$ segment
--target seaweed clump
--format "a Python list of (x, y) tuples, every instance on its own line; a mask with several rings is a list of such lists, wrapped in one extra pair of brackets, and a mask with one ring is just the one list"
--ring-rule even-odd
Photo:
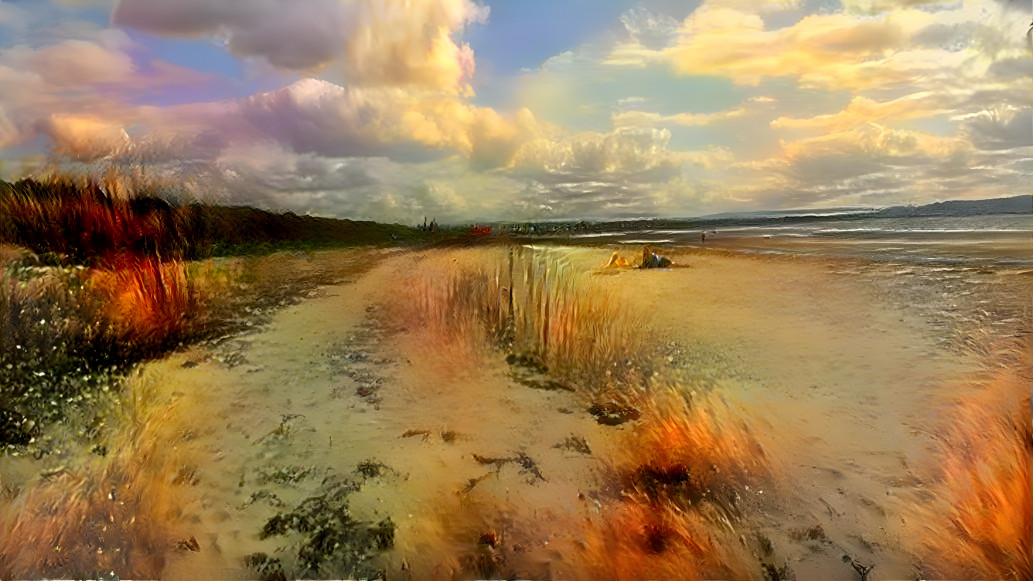
[(348, 496), (360, 488), (355, 483), (344, 480), (324, 483), (319, 493), (304, 500), (290, 511), (277, 514), (267, 521), (259, 538), (297, 534), (302, 538), (297, 544), (297, 558), (303, 576), (340, 576), (352, 578), (372, 578), (382, 573), (373, 565), (373, 559), (378, 553), (394, 546), (395, 525), (389, 517), (375, 523), (363, 522), (353, 517), (348, 506)]

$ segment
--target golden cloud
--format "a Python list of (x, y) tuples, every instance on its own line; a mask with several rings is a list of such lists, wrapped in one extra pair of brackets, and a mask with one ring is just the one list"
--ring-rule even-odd
[(681, 113), (665, 116), (656, 113), (639, 111), (625, 111), (612, 114), (611, 119), (615, 127), (632, 127), (655, 126), (669, 124), (674, 124), (686, 126), (704, 126), (739, 117), (747, 114), (747, 110), (741, 106), (736, 108), (712, 113)]
[(806, 158), (812, 158), (833, 155), (845, 155), (871, 157), (898, 157), (918, 155), (934, 158), (945, 158), (956, 153), (970, 149), (971, 145), (963, 139), (952, 137), (944, 137), (920, 131), (900, 130), (892, 129), (873, 123), (867, 123), (862, 126), (849, 130), (831, 133), (812, 138), (781, 143), (782, 158), (790, 162)]
[(854, 97), (844, 110), (832, 114), (820, 115), (809, 118), (778, 117), (769, 124), (775, 129), (817, 129), (836, 133), (873, 123), (880, 123), (934, 116), (946, 112), (953, 99), (943, 94), (927, 92), (919, 92), (898, 99), (880, 102), (863, 96)]
[(54, 152), (79, 161), (94, 161), (126, 147), (131, 141), (121, 125), (90, 116), (54, 115), (40, 124), (39, 130), (51, 138)]

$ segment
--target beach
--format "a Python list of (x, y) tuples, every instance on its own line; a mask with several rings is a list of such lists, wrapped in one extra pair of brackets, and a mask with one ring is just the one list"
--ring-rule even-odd
[[(665, 248), (675, 265), (666, 269), (603, 268), (613, 248), (502, 246), (413, 251), (353, 250), (338, 252), (343, 261), (372, 263), (274, 313), (265, 325), (141, 365), (128, 381), (134, 403), (120, 452), (104, 458), (47, 458), (46, 470), (8, 459), (5, 487), (23, 491), (6, 507), (8, 535), (31, 531), (32, 514), (63, 481), (131, 508), (87, 512), (82, 518), (149, 518), (147, 536), (131, 526), (98, 538), (66, 536), (81, 560), (99, 546), (121, 552), (122, 578), (324, 578), (451, 579), (504, 578), (554, 579), (645, 578), (857, 579), (867, 566), (873, 579), (987, 575), (1029, 566), (1029, 390), (1029, 292), (1033, 279), (1017, 273), (995, 274), (991, 305), (901, 282), (900, 268), (841, 258), (749, 255), (711, 248)], [(1008, 489), (1012, 506), (983, 505), (984, 523), (969, 523), (959, 482)], [(534, 338), (521, 338), (520, 324), (503, 341), (482, 329), (507, 318), (527, 321)], [(956, 438), (993, 439), (989, 450), (967, 445), (963, 462), (947, 457)], [(979, 434), (958, 433), (972, 408), (987, 422)], [(24, 557), (6, 563), (29, 563), (46, 549), (23, 537)], [(1005, 324), (975, 324), (998, 305)], [(1026, 532), (1010, 539), (996, 529), (1013, 525)], [(944, 471), (972, 466), (974, 478)], [(964, 345), (977, 334), (983, 351)]]

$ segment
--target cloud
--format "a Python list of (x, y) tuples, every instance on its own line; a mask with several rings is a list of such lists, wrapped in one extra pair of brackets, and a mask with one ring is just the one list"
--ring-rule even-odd
[(1033, 146), (1033, 108), (1027, 106), (1022, 108), (1012, 107), (1000, 107), (989, 110), (985, 110), (969, 118), (964, 124), (962, 131), (974, 145), (983, 150), (1001, 150)]
[(54, 153), (68, 157), (77, 161), (93, 161), (119, 150), (129, 142), (129, 138), (120, 124), (111, 123), (95, 117), (83, 116), (54, 115), (37, 123), (37, 130), (52, 139)]
[(731, 109), (710, 113), (680, 113), (666, 116), (655, 113), (634, 110), (618, 112), (612, 115), (612, 120), (615, 127), (631, 127), (660, 126), (670, 124), (686, 126), (702, 126), (711, 125), (719, 122), (744, 116), (749, 112), (743, 107), (738, 107)]
[(665, 47), (673, 38), (678, 26), (678, 21), (669, 16), (654, 13), (641, 5), (622, 14), (619, 20), (633, 41), (649, 49), (660, 49)]
[(20, 140), (19, 129), (10, 119), (7, 115), (3, 107), (0, 107), (0, 148), (8, 147)]
[(897, 99), (881, 102), (862, 96), (853, 97), (845, 109), (833, 114), (826, 114), (808, 118), (779, 117), (770, 123), (773, 129), (795, 128), (816, 129), (832, 132), (839, 132), (872, 123), (884, 123), (888, 121), (900, 121), (944, 114), (958, 104), (958, 99), (947, 95), (928, 92), (918, 92)]
[(808, 14), (790, 26), (770, 30), (759, 12), (745, 7), (732, 8), (722, 3), (705, 2), (682, 22), (677, 43), (662, 52), (682, 75), (722, 75), (741, 85), (754, 86), (766, 79), (781, 77), (794, 79), (803, 87), (885, 91), (914, 84), (969, 79), (978, 83), (994, 59), (1028, 57), (1024, 24), (1012, 15), (985, 3), (948, 4), (936, 12), (903, 7), (897, 10), (866, 13), (841, 12)]
[(476, 107), (453, 95), (436, 93), (416, 93), (390, 88), (345, 87), (314, 79), (305, 79), (283, 89), (251, 97), (238, 103), (223, 122), (231, 133), (235, 130), (284, 143), (296, 151), (335, 156), (391, 156), (403, 160), (459, 154), (482, 168), (507, 166), (521, 143), (538, 135), (543, 129), (526, 109), (506, 118), (490, 108)]
[[(872, 196), (905, 196), (909, 199), (942, 199), (947, 188), (957, 197), (970, 197), (975, 193), (989, 197), (1002, 195), (991, 186), (997, 171), (993, 166), (977, 167), (974, 161), (982, 155), (967, 140), (957, 137), (943, 137), (925, 132), (893, 129), (872, 123), (850, 129), (799, 140), (782, 142), (778, 154), (766, 160), (735, 164), (737, 188), (759, 204), (786, 207), (806, 205), (872, 203)], [(950, 184), (942, 183), (946, 172), (954, 172)]]
[(678, 45), (667, 50), (666, 55), (682, 74), (725, 76), (740, 84), (755, 85), (765, 78), (785, 76), (794, 77), (806, 85), (872, 87), (905, 80), (898, 67), (889, 61), (910, 34), (925, 21), (923, 16), (893, 14), (874, 19), (859, 19), (840, 13), (808, 15), (789, 27), (769, 31), (759, 14), (705, 3), (682, 23)]
[(541, 169), (552, 171), (577, 171), (589, 173), (616, 173), (639, 172), (677, 163), (676, 156), (666, 147), (671, 133), (665, 129), (643, 128), (619, 128), (610, 133), (584, 132), (557, 139), (541, 138), (528, 141), (518, 149), (513, 163), (513, 167)]
[(142, 55), (130, 56), (139, 48), (122, 31), (89, 31), (91, 40), (74, 38), (35, 48), (22, 44), (0, 50), (0, 108), (4, 111), (11, 128), (4, 132), (8, 146), (27, 141), (40, 134), (50, 138), (53, 153), (81, 160), (93, 160), (125, 150), (124, 129), (139, 125), (142, 130), (149, 129), (148, 121), (157, 115), (154, 108), (135, 105), (131, 102), (134, 97), (172, 87), (191, 86), (210, 80), (210, 76)]
[[(92, 42), (77, 40), (69, 40), (33, 51), (25, 51), (23, 66), (27, 69), (37, 72), (45, 82), (55, 86), (83, 86), (118, 83), (132, 77), (136, 69), (131, 57), (126, 53), (108, 48)], [(16, 57), (17, 49), (6, 55)]]
[(166, 36), (224, 38), (228, 50), (238, 57), (263, 59), (275, 67), (295, 71), (314, 71), (336, 65), (350, 82), (368, 86), (416, 86), (460, 91), (473, 73), (473, 54), (468, 45), (458, 43), (451, 37), (469, 24), (487, 21), (488, 9), (468, 0), (383, 0), (375, 2), (336, 0), (185, 0), (174, 2), (159, 0), (120, 0), (112, 15), (112, 24)]
[(924, 7), (930, 9), (944, 9), (957, 3), (951, 0), (842, 0), (843, 8), (849, 12), (868, 13), (884, 12), (896, 9), (913, 8)]

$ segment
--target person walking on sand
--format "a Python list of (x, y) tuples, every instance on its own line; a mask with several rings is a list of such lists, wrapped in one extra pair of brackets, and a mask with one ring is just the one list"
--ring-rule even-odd
[(705, 243), (706, 238), (706, 234), (705, 230), (703, 231), (701, 231), (701, 243)]

